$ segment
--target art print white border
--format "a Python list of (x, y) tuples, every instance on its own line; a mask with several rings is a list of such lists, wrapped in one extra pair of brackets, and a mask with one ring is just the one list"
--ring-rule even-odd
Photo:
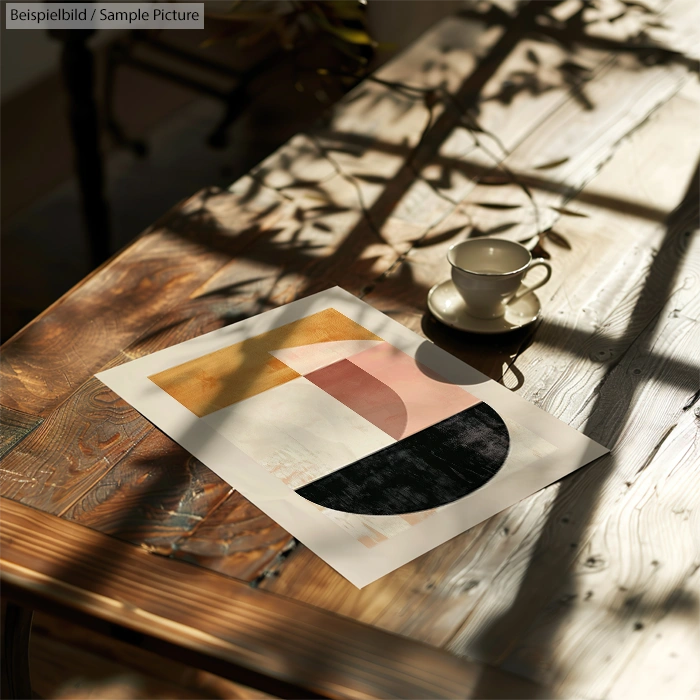
[[(361, 588), (602, 455), (608, 450), (355, 297), (338, 286), (100, 373), (95, 376), (211, 469), (356, 586)], [(328, 308), (335, 309), (493, 407), (505, 419), (514, 420), (558, 448), (528, 468), (517, 470), (505, 478), (492, 480), (471, 494), (440, 509), (428, 518), (370, 548), (366, 547), (304, 499), (148, 379), (151, 375)]]

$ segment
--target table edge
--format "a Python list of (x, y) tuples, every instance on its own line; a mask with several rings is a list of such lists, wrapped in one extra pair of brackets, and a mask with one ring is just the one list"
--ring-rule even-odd
[[(455, 656), (447, 652), (292, 599), (252, 588), (244, 583), (189, 563), (170, 559), (137, 546), (5, 498), (0, 498), (0, 578), (4, 591), (26, 605), (83, 621), (92, 618), (125, 627), (160, 644), (167, 655), (178, 648), (201, 667), (260, 688), (266, 678), (289, 697), (295, 688), (304, 692), (296, 697), (368, 698), (373, 697), (421, 698), (470, 697), (477, 689), (480, 697), (544, 697), (543, 689), (526, 679)], [(177, 579), (178, 589), (155, 588), (155, 583)], [(170, 619), (163, 614), (163, 597), (171, 597)], [(205, 611), (214, 611), (217, 624)], [(485, 680), (495, 695), (484, 688)]]

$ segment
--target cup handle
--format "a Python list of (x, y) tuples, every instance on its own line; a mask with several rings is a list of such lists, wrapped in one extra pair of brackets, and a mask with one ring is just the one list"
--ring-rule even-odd
[(533, 267), (540, 265), (546, 268), (547, 272), (544, 278), (532, 286), (529, 286), (519, 292), (512, 298), (510, 303), (517, 300), (541, 287), (550, 280), (552, 272), (552, 268), (549, 262), (542, 258), (538, 258), (533, 260), (525, 274), (527, 275)]

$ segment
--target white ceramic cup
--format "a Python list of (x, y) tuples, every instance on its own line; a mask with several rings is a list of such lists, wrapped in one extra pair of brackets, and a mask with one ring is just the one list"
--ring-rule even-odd
[[(533, 259), (529, 250), (519, 243), (501, 239), (479, 238), (458, 243), (450, 247), (447, 257), (452, 269), (452, 279), (457, 290), (464, 300), (469, 314), (477, 318), (499, 318), (505, 314), (507, 305), (545, 284), (551, 277), (551, 266), (545, 259)], [(524, 277), (535, 266), (543, 266), (546, 271), (545, 277), (533, 285), (518, 291)]]

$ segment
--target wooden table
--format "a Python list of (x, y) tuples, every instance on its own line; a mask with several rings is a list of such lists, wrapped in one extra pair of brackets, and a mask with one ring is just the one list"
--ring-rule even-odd
[[(700, 246), (697, 230), (700, 94), (687, 33), (698, 26), (697, 2), (658, 0), (662, 21), (678, 51), (649, 51), (630, 41), (620, 48), (608, 30), (629, 22), (660, 22), (634, 7), (620, 20), (582, 26), (580, 13), (567, 16), (553, 1), (522, 8), (517, 22), (493, 9), (484, 22), (472, 17), (448, 19), (352, 93), (315, 130), (299, 135), (227, 191), (205, 191), (179, 206), (4, 345), (2, 360), (2, 592), (17, 602), (91, 624), (106, 621), (130, 632), (133, 642), (278, 694), (300, 697), (694, 697), (699, 691), (700, 521), (699, 394)], [(360, 591), (356, 589), (93, 377), (95, 373), (337, 283), (611, 449), (610, 455), (534, 495)], [(476, 234), (528, 239), (538, 228), (549, 232), (542, 242), (554, 265), (553, 280), (541, 291), (542, 321), (520, 333), (487, 338), (449, 331), (427, 315), (425, 301), (429, 287), (447, 276), (446, 249), (454, 242)], [(553, 6), (559, 19), (540, 19)]]

